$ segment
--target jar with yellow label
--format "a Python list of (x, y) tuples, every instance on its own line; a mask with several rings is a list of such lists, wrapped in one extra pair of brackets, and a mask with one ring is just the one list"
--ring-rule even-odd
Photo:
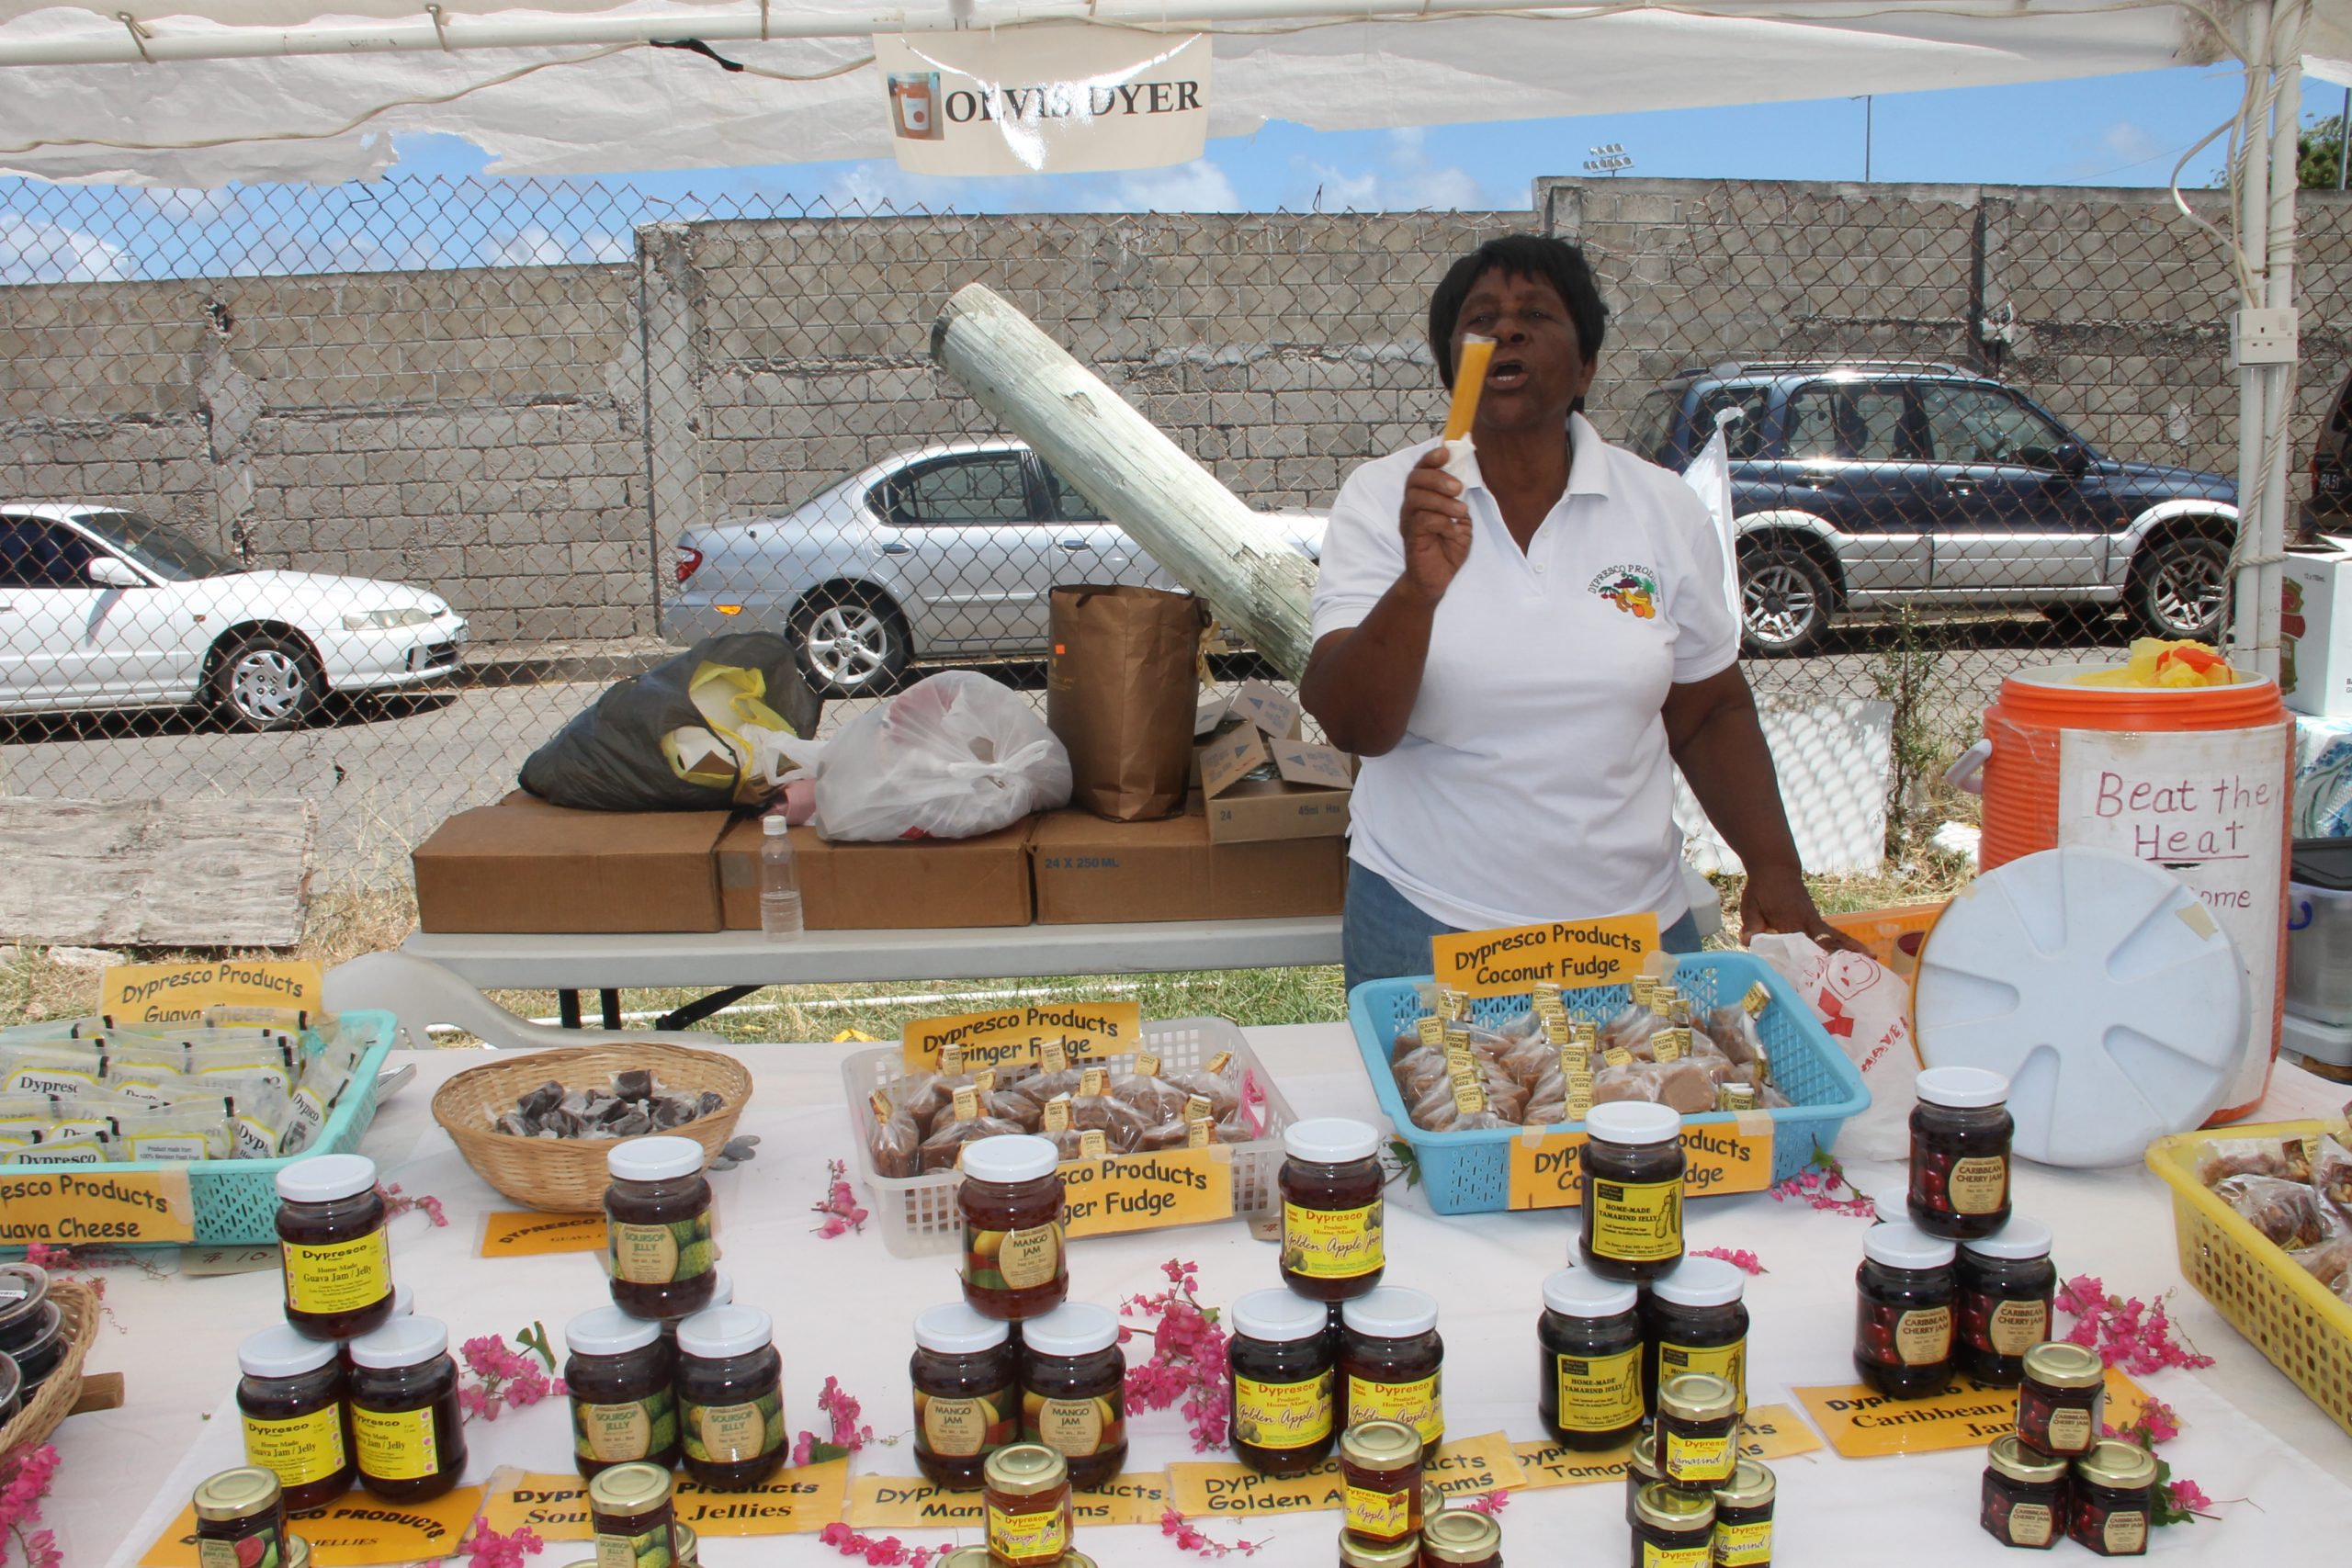
[(1056, 1146), (1050, 1139), (1028, 1134), (1007, 1134), (976, 1140), (964, 1145), (958, 1197), (964, 1234), (963, 1292), (966, 1302), (983, 1315), (1014, 1322), (1038, 1316), (1061, 1304), (1068, 1292), (1068, 1277), (1063, 1232), (1065, 1194)]
[(785, 1424), (781, 1394), (781, 1359), (773, 1345), (773, 1324), (766, 1311), (747, 1305), (734, 1304), (698, 1313), (680, 1325), (674, 1382), (684, 1468), (700, 1483), (715, 1491), (747, 1491), (767, 1480), (786, 1459)]
[(1629, 1454), (1626, 1471), (1625, 1515), (1629, 1525), (1634, 1520), (1636, 1502), (1644, 1486), (1665, 1480), (1657, 1460), (1657, 1429), (1653, 1426), (1639, 1433)]
[(281, 1484), (286, 1508), (297, 1511), (318, 1507), (346, 1492), (356, 1476), (346, 1437), (345, 1402), (347, 1390), (341, 1346), (308, 1337), (283, 1325), (250, 1336), (238, 1348), (241, 1376), (236, 1393), (247, 1465), (271, 1472)]
[(934, 1484), (954, 1491), (978, 1491), (984, 1485), (986, 1459), (996, 1450), (1020, 1440), (1019, 1348), (1011, 1342), (1008, 1324), (981, 1314), (961, 1301), (931, 1307), (917, 1316), (914, 1326), (915, 1350), (909, 1365), (914, 1402), (914, 1454), (918, 1470)]
[(1423, 1446), (1413, 1429), (1400, 1422), (1377, 1420), (1349, 1427), (1341, 1435), (1339, 1446), (1343, 1517), (1348, 1532), (1374, 1546), (1398, 1543), (1420, 1533), (1423, 1522)]
[(1285, 1157), (1277, 1179), (1283, 1201), (1280, 1269), (1283, 1282), (1299, 1294), (1319, 1302), (1342, 1301), (1363, 1295), (1377, 1286), (1385, 1267), (1384, 1180), (1377, 1158), (1380, 1138), (1376, 1128), (1345, 1118), (1315, 1118), (1297, 1122), (1283, 1130)]
[(1420, 1540), (1417, 1538), (1384, 1545), (1374, 1545), (1360, 1540), (1343, 1527), (1339, 1535), (1338, 1560), (1340, 1568), (1418, 1568), (1420, 1561)]
[(1071, 1545), (1073, 1531), (1071, 1486), (1067, 1463), (1059, 1453), (1040, 1444), (1012, 1444), (998, 1450), (987, 1459), (983, 1496), (987, 1547), (993, 1568), (1051, 1568), (1062, 1562)]
[(1663, 1476), (1672, 1485), (1712, 1490), (1731, 1481), (1738, 1462), (1737, 1441), (1739, 1420), (1736, 1393), (1726, 1380), (1707, 1373), (1687, 1373), (1668, 1380), (1659, 1390), (1657, 1461)]
[(287, 1552), (286, 1559), (286, 1568), (309, 1568), (311, 1561), (311, 1551), (308, 1541), (303, 1538), (289, 1533), (285, 1537)]
[(1858, 1301), (1853, 1360), (1861, 1380), (1877, 1392), (1896, 1399), (1919, 1399), (1941, 1393), (1950, 1383), (1952, 1369), (1955, 1245), (1899, 1220), (1872, 1226), (1865, 1235), (1865, 1257), (1857, 1275)]
[(281, 1244), (286, 1321), (299, 1332), (322, 1340), (351, 1339), (371, 1332), (391, 1317), (394, 1293), (386, 1229), (389, 1214), (373, 1160), (356, 1155), (323, 1155), (288, 1162), (274, 1179), (279, 1203), (274, 1226)]
[(608, 1184), (604, 1201), (606, 1218), (608, 1285), (615, 1304), (632, 1316), (652, 1320), (683, 1318), (705, 1308), (712, 1297), (717, 1253), (713, 1232), (711, 1187), (704, 1173), (705, 1151), (695, 1140), (674, 1135), (631, 1138), (615, 1146), (607, 1156)]
[(679, 1522), (673, 1523), (672, 1530), (676, 1568), (698, 1568), (699, 1561), (698, 1538), (691, 1526)]
[(1634, 1503), (1632, 1562), (1635, 1568), (1710, 1568), (1715, 1503), (1711, 1491), (1687, 1490), (1660, 1482), (1642, 1485)]
[(1980, 1525), (2004, 1546), (2048, 1551), (2067, 1531), (2068, 1520), (2065, 1494), (2069, 1466), (2067, 1460), (2041, 1454), (2023, 1446), (2013, 1433), (1997, 1438), (1989, 1447), (1981, 1489)]
[(1423, 1568), (1502, 1568), (1501, 1532), (1498, 1522), (1489, 1515), (1468, 1509), (1450, 1510), (1428, 1520), (1421, 1540), (1420, 1562)]
[(640, 1461), (610, 1466), (591, 1478), (586, 1490), (598, 1568), (675, 1568), (673, 1481), (669, 1469)]
[(1772, 1471), (1757, 1461), (1740, 1459), (1731, 1481), (1714, 1489), (1715, 1512), (1712, 1547), (1712, 1568), (1769, 1568), (1772, 1559), (1773, 1526), (1777, 1482)]
[(2087, 1453), (2101, 1438), (2105, 1383), (2104, 1361), (2098, 1353), (2087, 1347), (2065, 1341), (2052, 1341), (2037, 1346), (2025, 1354), (2017, 1419), (2017, 1435), (2023, 1443), (2043, 1454), (2069, 1458)]
[(1413, 1428), (1427, 1449), (1433, 1451), (1442, 1442), (1444, 1429), (1442, 1384), (1444, 1347), (1437, 1329), (1438, 1303), (1432, 1296), (1415, 1289), (1385, 1285), (1342, 1304), (1337, 1368), (1340, 1418), (1349, 1427), (1366, 1421), (1395, 1420)]
[(1645, 1405), (1654, 1410), (1660, 1380), (1693, 1371), (1721, 1376), (1734, 1386), (1742, 1415), (1747, 1409), (1745, 1370), (1750, 1316), (1744, 1303), (1745, 1274), (1731, 1262), (1716, 1258), (1689, 1257), (1668, 1273), (1650, 1282), (1645, 1307), (1644, 1386)]
[(1650, 1281), (1671, 1270), (1683, 1257), (1682, 1204), (1686, 1157), (1679, 1137), (1681, 1118), (1671, 1107), (1638, 1101), (1612, 1101), (1594, 1106), (1585, 1122), (1589, 1137), (1582, 1153), (1579, 1252), (1588, 1267), (1609, 1278), (1637, 1282)]
[(1109, 1309), (1091, 1303), (1069, 1303), (1022, 1325), (1021, 1439), (1054, 1449), (1067, 1460), (1073, 1486), (1082, 1491), (1101, 1486), (1118, 1475), (1128, 1450), (1124, 1416), (1125, 1356), (1118, 1344), (1118, 1320)]
[(1566, 1448), (1586, 1452), (1617, 1447), (1637, 1432), (1645, 1415), (1642, 1382), (1644, 1337), (1637, 1312), (1639, 1292), (1634, 1284), (1605, 1279), (1589, 1269), (1566, 1269), (1548, 1276), (1544, 1283), (1544, 1309), (1538, 1320), (1539, 1359), (1538, 1414), (1548, 1432)]
[(1917, 1102), (1910, 1116), (1911, 1148), (1907, 1205), (1912, 1223), (1929, 1234), (1957, 1239), (1981, 1237), (1998, 1231), (2009, 1216), (2010, 1152), (2014, 1123), (2005, 1103), (2010, 1084), (2001, 1074), (1973, 1067), (1945, 1066), (1922, 1069), (1917, 1079)]
[(643, 1461), (667, 1469), (676, 1466), (680, 1451), (678, 1414), (671, 1379), (670, 1359), (659, 1323), (628, 1315), (616, 1307), (605, 1306), (578, 1315), (565, 1326), (567, 1359), (562, 1369), (571, 1416), (576, 1470), (589, 1479), (612, 1465)]
[(1959, 1370), (1985, 1383), (2014, 1386), (2022, 1378), (2024, 1354), (2034, 1346), (2050, 1338), (2058, 1274), (2050, 1256), (2053, 1239), (2050, 1226), (2037, 1220), (2014, 1213), (1998, 1233), (1960, 1243), (1955, 1267), (1957, 1326), (1955, 1358)]
[(458, 1483), (468, 1460), (456, 1364), (447, 1352), (447, 1331), (440, 1321), (421, 1315), (395, 1319), (347, 1347), (353, 1364), (349, 1390), (352, 1446), (360, 1483), (372, 1494), (389, 1502), (415, 1502), (444, 1495)]
[(1326, 1308), (1282, 1288), (1250, 1292), (1236, 1300), (1229, 1312), (1228, 1369), (1231, 1386), (1231, 1436), (1237, 1459), (1256, 1472), (1277, 1476), (1295, 1476), (1313, 1469), (1330, 1453), (1334, 1438), (1335, 1371)]
[(247, 1466), (213, 1474), (196, 1487), (193, 1497), (198, 1568), (286, 1568), (285, 1509), (280, 1485), (270, 1470)]
[(2154, 1495), (2158, 1468), (2153, 1452), (2132, 1442), (2105, 1439), (2073, 1462), (2069, 1533), (2077, 1543), (2105, 1556), (2144, 1555), (2154, 1517)]

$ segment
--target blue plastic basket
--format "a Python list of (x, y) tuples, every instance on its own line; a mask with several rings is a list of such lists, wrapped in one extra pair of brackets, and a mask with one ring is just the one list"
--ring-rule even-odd
[[(1766, 1112), (1773, 1122), (1773, 1182), (1803, 1170), (1817, 1149), (1829, 1150), (1844, 1121), (1867, 1108), (1871, 1100), (1858, 1071), (1776, 971), (1745, 952), (1710, 952), (1680, 957), (1672, 981), (1696, 1008), (1731, 1004), (1761, 981), (1771, 999), (1756, 1021), (1758, 1035), (1770, 1054), (1773, 1082), (1794, 1104)], [(1429, 982), (1427, 976), (1374, 981), (1358, 986), (1350, 997), (1350, 1019), (1374, 1089), (1394, 1129), (1416, 1153), (1423, 1189), (1436, 1213), (1451, 1214), (1498, 1211), (1509, 1208), (1509, 1144), (1525, 1129), (1430, 1133), (1413, 1124), (1390, 1069), (1392, 1044), (1425, 1013), (1417, 987)], [(1568, 989), (1562, 998), (1572, 1016), (1605, 1019), (1631, 1003), (1630, 989), (1623, 985)], [(1527, 1011), (1532, 998), (1523, 994), (1474, 1000), (1472, 1021), (1491, 1026)], [(1686, 1124), (1729, 1123), (1728, 1112), (1685, 1117)], [(1582, 1123), (1559, 1123), (1552, 1131), (1577, 1131)]]

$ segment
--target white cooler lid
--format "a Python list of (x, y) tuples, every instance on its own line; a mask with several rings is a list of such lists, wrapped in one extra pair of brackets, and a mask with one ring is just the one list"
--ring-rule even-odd
[(2245, 976), (2233, 942), (2189, 888), (2163, 868), (2107, 849), (2068, 847), (2033, 854), (1984, 874), (1954, 898), (1923, 945), (1917, 977), (1915, 1032), (1927, 1065), (1984, 1067), (2010, 1078), (2015, 1153), (2038, 1162), (2066, 1167), (2100, 1167), (2137, 1161), (2154, 1138), (2195, 1128), (2222, 1104), (2245, 1045)]

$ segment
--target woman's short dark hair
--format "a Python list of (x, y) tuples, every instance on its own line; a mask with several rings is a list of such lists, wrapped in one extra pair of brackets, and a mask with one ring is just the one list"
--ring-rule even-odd
[(1480, 277), (1498, 269), (1507, 276), (1550, 284), (1566, 304), (1586, 362), (1595, 359), (1604, 341), (1607, 308), (1580, 246), (1542, 234), (1517, 233), (1492, 240), (1452, 265), (1431, 296), (1428, 322), (1429, 342), (1444, 386), (1451, 390), (1453, 381), (1453, 337), (1464, 303)]

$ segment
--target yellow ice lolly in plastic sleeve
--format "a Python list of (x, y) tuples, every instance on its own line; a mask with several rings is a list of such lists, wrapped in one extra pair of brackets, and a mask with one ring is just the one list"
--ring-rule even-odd
[(1488, 364), (1497, 344), (1492, 339), (1467, 333), (1463, 340), (1448, 417), (1443, 431), (1443, 440), (1452, 441), (1466, 436), (1472, 428)]

